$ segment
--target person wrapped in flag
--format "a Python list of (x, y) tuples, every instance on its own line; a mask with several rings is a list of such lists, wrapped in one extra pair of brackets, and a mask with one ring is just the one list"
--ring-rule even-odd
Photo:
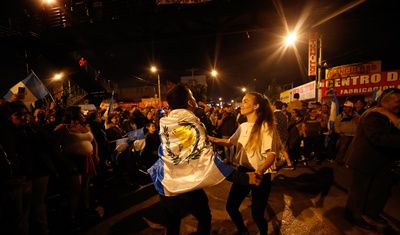
[(196, 101), (192, 94), (191, 90), (182, 84), (178, 84), (169, 90), (166, 98), (169, 105), (172, 110), (169, 115), (160, 119), (160, 130), (161, 144), (158, 151), (159, 158), (148, 171), (161, 198), (161, 203), (165, 209), (167, 221), (167, 234), (179, 234), (181, 219), (181, 211), (185, 211), (191, 213), (198, 221), (197, 234), (210, 234), (211, 228), (211, 215), (207, 197), (203, 188), (216, 185), (225, 179), (245, 185), (251, 184), (260, 185), (261, 179), (254, 173), (245, 173), (237, 171), (222, 162), (221, 158), (214, 153), (212, 145), (209, 140), (204, 126), (192, 111), (196, 106)]

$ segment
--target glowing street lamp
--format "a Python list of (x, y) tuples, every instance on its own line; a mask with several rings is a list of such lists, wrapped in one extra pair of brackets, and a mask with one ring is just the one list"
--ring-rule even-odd
[(288, 35), (285, 41), (287, 45), (291, 45), (295, 43), (293, 42), (295, 42), (297, 37), (296, 36), (294, 33), (292, 33)]
[(161, 109), (161, 98), (160, 83), (160, 76), (158, 72), (157, 71), (157, 68), (153, 66), (152, 65), (151, 70), (153, 73), (156, 73), (157, 72), (158, 85), (158, 91), (159, 103), (160, 101), (159, 105)]
[(56, 80), (60, 80), (62, 78), (62, 74), (60, 72), (59, 74), (55, 74), (54, 78), (52, 79)]

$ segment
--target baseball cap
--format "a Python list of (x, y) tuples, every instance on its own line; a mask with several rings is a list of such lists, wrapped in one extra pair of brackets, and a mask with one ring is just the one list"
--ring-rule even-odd
[(353, 107), (353, 103), (351, 101), (347, 100), (344, 104), (345, 107)]

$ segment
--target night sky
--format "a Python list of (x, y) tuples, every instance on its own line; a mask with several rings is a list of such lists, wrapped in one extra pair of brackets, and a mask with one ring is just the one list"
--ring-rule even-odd
[[(242, 27), (238, 30), (233, 29), (219, 33), (207, 31), (194, 34), (187, 28), (187, 34), (180, 32), (179, 37), (170, 35), (159, 38), (155, 36), (145, 40), (120, 43), (106, 43), (100, 46), (86, 46), (84, 42), (74, 51), (85, 56), (91, 65), (101, 71), (102, 75), (116, 82), (121, 86), (137, 85), (138, 81), (135, 76), (152, 81), (155, 81), (148, 68), (154, 63), (160, 70), (161, 83), (165, 84), (167, 80), (177, 83), (181, 76), (191, 76), (191, 69), (195, 69), (195, 75), (206, 74), (214, 67), (220, 75), (211, 85), (215, 96), (220, 95), (227, 99), (231, 99), (241, 95), (240, 90), (243, 86), (264, 93), (274, 78), (280, 85), (292, 83), (296, 86), (311, 81), (307, 74), (307, 34), (314, 31), (322, 34), (322, 58), (329, 66), (333, 66), (381, 59), (383, 71), (400, 69), (400, 47), (398, 38), (400, 34), (400, 19), (398, 15), (400, 8), (400, 0), (384, 0), (351, 1), (362, 3), (350, 9), (344, 10), (350, 1), (297, 1), (283, 0), (281, 1), (268, 1), (270, 21), (264, 24), (250, 25), (248, 29)], [(0, 75), (2, 80), (19, 80), (25, 68), (23, 57), (20, 50), (10, 61), (3, 56)], [(295, 45), (296, 49), (291, 47), (284, 49), (283, 42), (287, 32), (285, 23), (290, 31), (298, 26), (298, 39)], [(102, 31), (97, 37), (101, 38), (116, 37), (118, 33), (108, 34)], [(203, 14), (207, 14), (207, 8), (203, 6), (204, 10)], [(181, 18), (172, 20), (181, 21), (185, 23)], [(7, 45), (1, 45), (3, 51)], [(2, 83), (2, 90), (7, 82)], [(165, 17), (175, 17), (171, 14)], [(230, 3), (223, 6), (229, 7)]]

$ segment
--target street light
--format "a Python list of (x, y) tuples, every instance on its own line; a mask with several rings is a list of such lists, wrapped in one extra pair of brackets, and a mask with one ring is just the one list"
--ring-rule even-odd
[(153, 66), (152, 65), (151, 70), (153, 73), (156, 73), (157, 72), (158, 85), (158, 93), (159, 101), (157, 102), (161, 102), (159, 104), (160, 109), (161, 107), (161, 103), (162, 105), (161, 101), (161, 97), (160, 84), (160, 76), (158, 72), (157, 71), (157, 68)]

